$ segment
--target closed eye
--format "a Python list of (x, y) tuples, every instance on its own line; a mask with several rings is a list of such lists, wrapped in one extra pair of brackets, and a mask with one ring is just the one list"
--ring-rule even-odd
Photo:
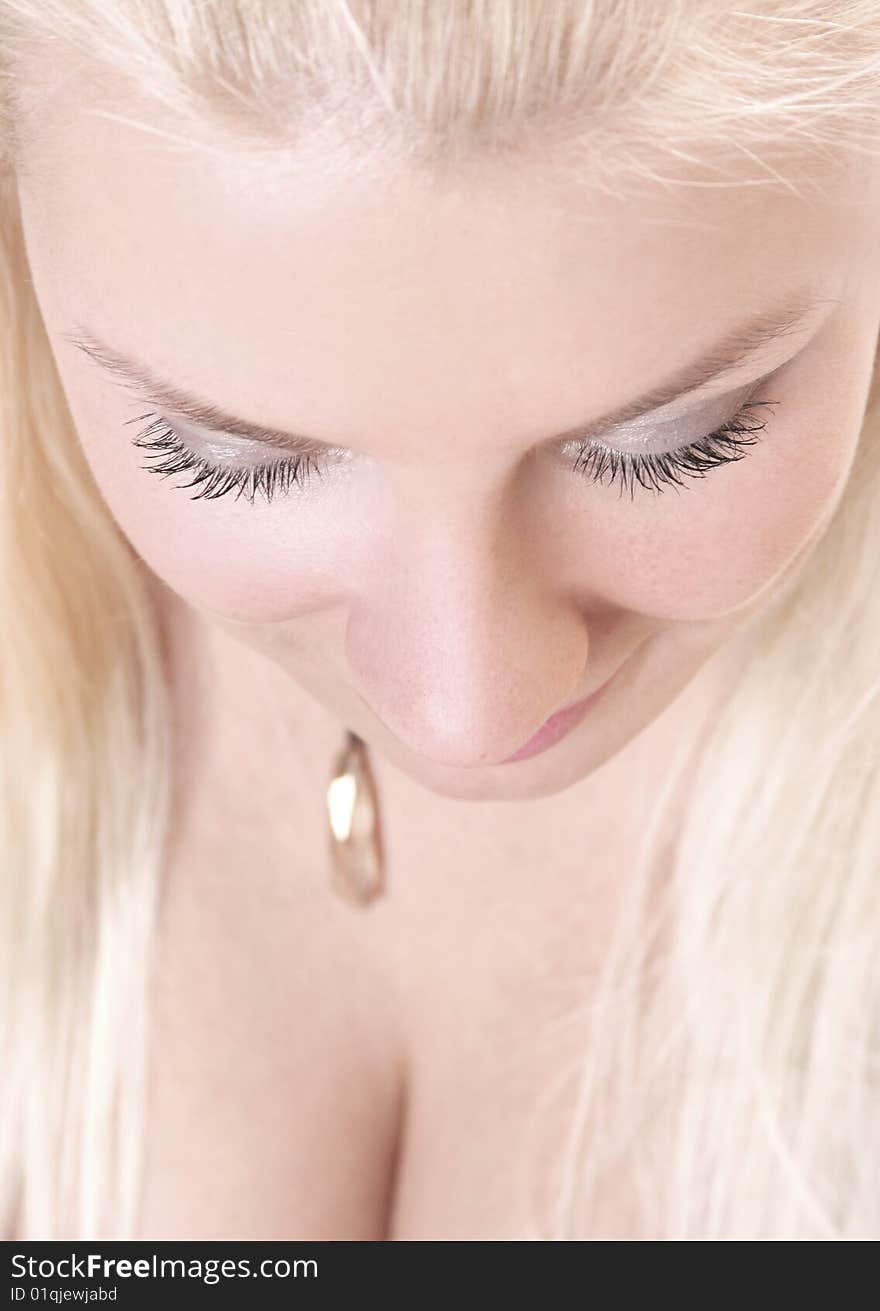
[(732, 418), (710, 433), (679, 449), (663, 453), (632, 453), (618, 450), (596, 440), (587, 440), (576, 444), (577, 454), (574, 469), (603, 484), (607, 475), (607, 485), (619, 484), (620, 496), (628, 485), (633, 500), (636, 486), (656, 494), (662, 493), (666, 487), (686, 488), (685, 479), (703, 478), (709, 470), (743, 459), (748, 449), (760, 440), (759, 434), (766, 428), (766, 421), (752, 412), (759, 407), (778, 405), (779, 401), (749, 401), (744, 404)]
[[(757, 408), (778, 405), (778, 401), (749, 401), (729, 420), (709, 434), (681, 448), (663, 454), (622, 452), (594, 438), (574, 443), (576, 454), (573, 470), (603, 485), (619, 484), (620, 496), (628, 486), (633, 500), (636, 487), (658, 494), (671, 485), (677, 489), (687, 486), (683, 479), (703, 478), (709, 470), (742, 459), (766, 427), (766, 421), (753, 414)], [(126, 422), (132, 423), (150, 419), (149, 425), (132, 439), (135, 446), (151, 453), (144, 468), (163, 477), (190, 472), (193, 476), (188, 483), (178, 484), (178, 489), (197, 488), (191, 499), (215, 499), (233, 492), (253, 503), (258, 495), (270, 503), (278, 493), (286, 495), (305, 484), (313, 473), (322, 476), (326, 464), (313, 455), (297, 454), (250, 465), (230, 466), (211, 461), (190, 450), (163, 416), (146, 413)]]
[(237, 499), (242, 496), (253, 504), (258, 494), (270, 503), (277, 494), (288, 494), (296, 487), (302, 487), (312, 473), (323, 474), (323, 466), (314, 456), (306, 454), (286, 456), (252, 465), (227, 466), (202, 458), (184, 444), (170, 424), (159, 415), (144, 414), (126, 422), (153, 421), (133, 439), (133, 444), (150, 452), (150, 462), (141, 466), (164, 477), (191, 471), (193, 476), (190, 482), (176, 485), (178, 489), (199, 488), (190, 499), (217, 499), (235, 490)]

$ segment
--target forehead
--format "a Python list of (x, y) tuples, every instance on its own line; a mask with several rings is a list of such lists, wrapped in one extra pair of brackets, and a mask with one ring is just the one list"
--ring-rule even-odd
[(281, 428), (290, 422), (344, 445), (375, 439), (404, 448), (418, 431), (460, 433), (473, 425), (505, 432), (546, 432), (549, 397), (560, 426), (612, 409), (664, 378), (749, 315), (781, 302), (815, 273), (817, 291), (835, 296), (858, 254), (866, 215), (841, 188), (833, 205), (761, 188), (640, 187), (638, 199), (591, 190), (541, 160), (476, 165), (444, 179), (371, 168), (359, 171), (344, 157), (311, 152), (246, 154), (230, 140), (205, 134), (201, 143), (182, 144), (167, 117), (133, 102), (130, 123), (124, 98), (113, 101), (113, 118), (89, 111), (72, 82), (52, 96), (42, 124), (35, 120), (21, 186), (32, 259), (41, 260), (62, 329), (85, 321), (111, 343), (227, 407)]

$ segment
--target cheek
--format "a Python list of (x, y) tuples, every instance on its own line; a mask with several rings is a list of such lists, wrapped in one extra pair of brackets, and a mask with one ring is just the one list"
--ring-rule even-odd
[(625, 498), (603, 516), (602, 541), (589, 568), (589, 585), (596, 594), (626, 609), (670, 621), (697, 621), (721, 618), (749, 608), (781, 583), (820, 539), (832, 516), (846, 484), (858, 440), (859, 415), (844, 429), (838, 414), (835, 429), (817, 427), (809, 432), (775, 432), (740, 461), (708, 472), (705, 478), (686, 483), (689, 490), (666, 490), (656, 499), (647, 494), (629, 506)]
[(153, 572), (190, 605), (233, 620), (270, 624), (332, 604), (340, 592), (339, 580), (346, 577), (342, 561), (351, 558), (354, 517), (330, 472), (322, 480), (313, 475), (302, 488), (278, 494), (270, 505), (258, 493), (253, 502), (234, 490), (219, 498), (196, 497), (200, 489), (183, 486), (194, 478), (192, 470), (161, 476), (144, 468), (162, 458), (133, 445), (132, 438), (149, 427), (150, 419), (128, 424), (127, 419), (146, 412), (145, 407), (97, 399), (69, 369), (63, 380), (83, 450), (100, 491), (122, 533)]
[(863, 289), (844, 313), (833, 315), (811, 343), (757, 399), (775, 398), (780, 403), (760, 437), (741, 460), (707, 472), (704, 478), (687, 482), (688, 491), (667, 490), (657, 498), (636, 499), (631, 518), (603, 507), (605, 542), (598, 586), (623, 606), (642, 613), (672, 620), (710, 620), (748, 611), (779, 588), (820, 541), (844, 494), (860, 439), (877, 351), (877, 310), (867, 291)]

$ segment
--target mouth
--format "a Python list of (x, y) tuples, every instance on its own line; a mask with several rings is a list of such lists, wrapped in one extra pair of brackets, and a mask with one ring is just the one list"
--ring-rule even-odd
[(546, 750), (560, 740), (576, 727), (604, 691), (611, 679), (609, 679), (589, 696), (551, 716), (526, 743), (513, 754), (500, 763), (504, 764), (511, 763), (530, 757)]

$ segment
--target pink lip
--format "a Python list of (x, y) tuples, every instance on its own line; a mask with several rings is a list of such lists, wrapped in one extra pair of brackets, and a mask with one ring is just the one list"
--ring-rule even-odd
[(512, 755), (500, 763), (509, 763), (521, 760), (548, 749), (574, 728), (582, 719), (589, 708), (593, 705), (607, 685), (608, 681), (586, 698), (566, 708), (550, 717), (528, 741)]

